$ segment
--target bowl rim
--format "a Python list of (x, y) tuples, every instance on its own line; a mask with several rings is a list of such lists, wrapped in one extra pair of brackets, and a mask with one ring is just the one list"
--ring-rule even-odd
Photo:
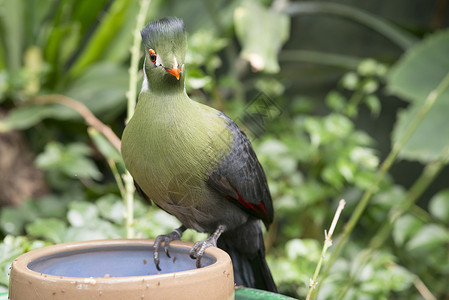
[[(104, 284), (121, 282), (157, 280), (163, 280), (167, 278), (174, 278), (190, 276), (200, 273), (213, 273), (220, 269), (223, 265), (231, 262), (229, 255), (224, 251), (216, 247), (208, 247), (205, 251), (205, 253), (215, 258), (215, 262), (207, 266), (183, 271), (160, 274), (113, 277), (74, 277), (53, 275), (38, 272), (28, 268), (29, 263), (39, 258), (60, 253), (92, 248), (100, 247), (135, 246), (153, 246), (155, 239), (105, 239), (101, 240), (94, 240), (64, 243), (52, 245), (45, 247), (33, 250), (19, 256), (13, 261), (12, 268), (14, 272), (21, 273), (28, 278), (42, 280), (43, 276), (45, 280), (54, 281), (68, 281), (72, 283), (88, 283), (92, 284), (99, 283), (104, 283)], [(190, 250), (193, 245), (191, 242), (175, 241), (171, 241), (169, 246)]]

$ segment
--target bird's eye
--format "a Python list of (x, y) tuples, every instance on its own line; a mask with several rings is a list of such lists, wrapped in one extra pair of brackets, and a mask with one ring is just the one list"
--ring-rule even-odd
[(152, 49), (150, 49), (149, 52), (150, 61), (153, 63), (155, 63), (157, 58), (157, 56), (156, 52)]

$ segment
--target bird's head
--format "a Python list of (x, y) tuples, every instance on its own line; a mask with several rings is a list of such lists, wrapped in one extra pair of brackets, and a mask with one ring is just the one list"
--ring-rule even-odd
[(184, 64), (187, 45), (185, 29), (183, 21), (177, 18), (164, 18), (148, 24), (141, 32), (142, 37), (145, 50), (145, 60), (144, 67), (146, 84), (150, 90), (166, 89), (169, 86), (184, 88), (184, 79), (185, 77)]

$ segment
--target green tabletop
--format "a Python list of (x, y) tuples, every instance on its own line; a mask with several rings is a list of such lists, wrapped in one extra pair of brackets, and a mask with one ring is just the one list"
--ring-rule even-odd
[(274, 293), (256, 289), (246, 288), (237, 288), (235, 292), (235, 299), (238, 300), (248, 300), (267, 299), (271, 299), (288, 300), (295, 299), (290, 297), (279, 294)]

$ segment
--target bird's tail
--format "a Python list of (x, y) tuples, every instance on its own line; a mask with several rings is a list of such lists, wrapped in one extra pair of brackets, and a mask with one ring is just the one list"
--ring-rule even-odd
[(262, 232), (259, 220), (252, 220), (244, 225), (232, 231), (225, 232), (218, 240), (217, 246), (229, 254), (233, 264), (234, 274), (234, 278), (236, 285), (265, 290), (273, 292), (277, 292), (277, 288), (270, 271), (265, 258), (265, 250)]

